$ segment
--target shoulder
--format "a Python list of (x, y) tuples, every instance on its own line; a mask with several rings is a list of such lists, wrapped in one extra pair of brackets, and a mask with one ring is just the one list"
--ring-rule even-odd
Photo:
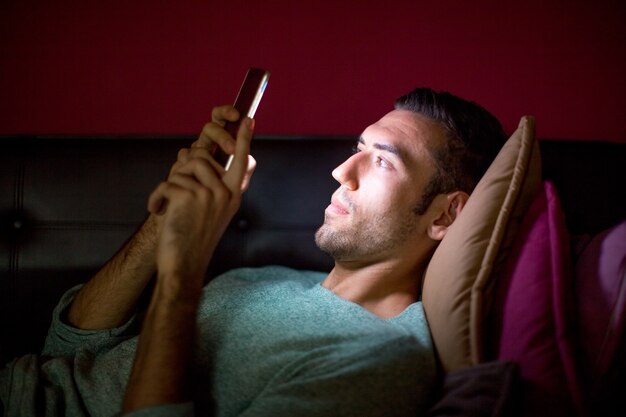
[(419, 301), (412, 304), (408, 307), (399, 315), (386, 321), (390, 324), (395, 327), (398, 331), (411, 336), (415, 338), (418, 344), (430, 348), (428, 349), (433, 349), (433, 345), (431, 335), (422, 302)]

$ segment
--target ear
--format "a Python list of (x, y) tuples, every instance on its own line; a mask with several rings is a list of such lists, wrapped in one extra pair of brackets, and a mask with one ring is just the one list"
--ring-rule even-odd
[(446, 234), (449, 228), (460, 214), (464, 207), (470, 195), (462, 191), (456, 191), (448, 194), (442, 194), (436, 197), (432, 204), (432, 208), (435, 209), (433, 219), (428, 226), (428, 234), (431, 239), (441, 241)]

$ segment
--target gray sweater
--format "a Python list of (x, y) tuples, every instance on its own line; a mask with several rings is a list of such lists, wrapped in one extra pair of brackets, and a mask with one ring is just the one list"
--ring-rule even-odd
[[(398, 316), (388, 320), (381, 319), (359, 306), (335, 295), (320, 285), (326, 274), (273, 267), (255, 269), (238, 269), (218, 277), (205, 287), (197, 320), (197, 340), (192, 376), (193, 402), (151, 408), (132, 413), (133, 417), (142, 416), (367, 416), (415, 416), (424, 410), (435, 381), (435, 363), (431, 340), (421, 303), (415, 303)], [(6, 416), (111, 416), (118, 414), (135, 353), (137, 328), (134, 318), (120, 328), (101, 331), (83, 331), (70, 327), (61, 320), (76, 291), (76, 287), (65, 294), (55, 310), (51, 327), (42, 354), (25, 356), (10, 363), (0, 373), (0, 398), (4, 404)]]

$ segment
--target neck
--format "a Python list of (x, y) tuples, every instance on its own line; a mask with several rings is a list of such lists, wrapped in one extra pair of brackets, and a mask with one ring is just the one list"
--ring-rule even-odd
[(407, 266), (393, 260), (371, 264), (360, 264), (353, 262), (346, 262), (336, 261), (335, 266), (322, 284), (326, 288), (343, 298), (360, 305), (372, 313), (384, 319), (390, 318), (398, 315), (411, 304), (418, 300), (421, 290), (421, 280), (426, 264), (425, 262), (421, 262), (417, 265)]

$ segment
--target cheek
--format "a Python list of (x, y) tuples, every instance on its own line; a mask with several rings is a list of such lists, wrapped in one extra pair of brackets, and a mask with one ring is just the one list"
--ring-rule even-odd
[(362, 183), (361, 192), (358, 205), (361, 210), (372, 214), (391, 214), (399, 211), (404, 212), (406, 206), (407, 208), (414, 199), (415, 190), (410, 190), (405, 187), (399, 187), (396, 183), (389, 181), (372, 180), (367, 183)]

